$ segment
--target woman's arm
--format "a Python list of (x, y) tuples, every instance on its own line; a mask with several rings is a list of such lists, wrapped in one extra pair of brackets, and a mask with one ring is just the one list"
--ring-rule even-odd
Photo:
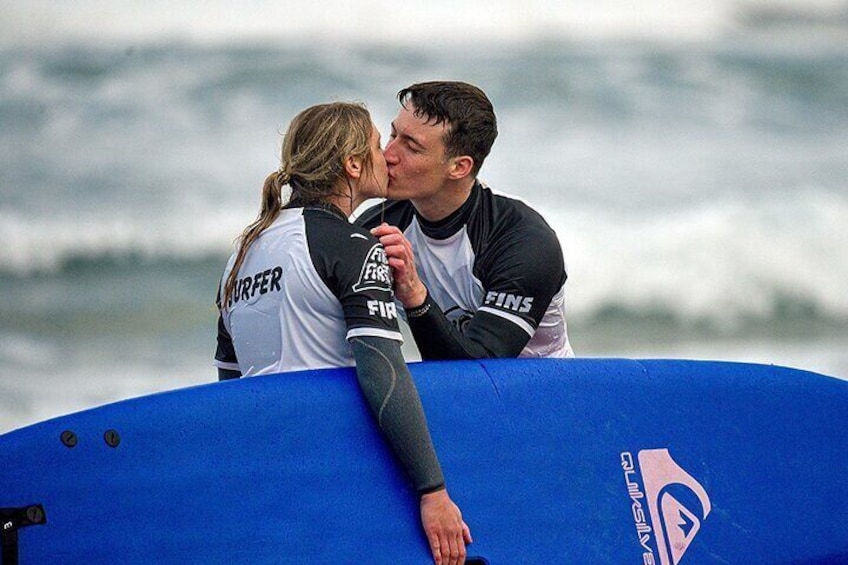
[(459, 509), (448, 496), (442, 471), (433, 446), (420, 398), (402, 355), (398, 341), (378, 337), (363, 336), (350, 339), (356, 364), (358, 381), (379, 426), (407, 472), (420, 496), (420, 511), (422, 523), (436, 564), (464, 564), (466, 554), (465, 545), (471, 542), (470, 530), (463, 520)]

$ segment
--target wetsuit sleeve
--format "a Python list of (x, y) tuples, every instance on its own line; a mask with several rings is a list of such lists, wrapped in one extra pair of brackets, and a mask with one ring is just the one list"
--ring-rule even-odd
[(554, 296), (560, 291), (566, 279), (561, 249), (554, 233), (545, 226), (532, 227), (513, 230), (501, 239), (496, 250), (491, 250), (480, 262), (477, 275), (483, 285), (483, 303), (474, 314), (450, 323), (436, 302), (429, 296), (423, 305), (405, 313), (422, 359), (465, 359), (517, 357), (533, 336)]
[(462, 321), (457, 325), (449, 321), (439, 306), (429, 295), (423, 305), (413, 310), (407, 310), (407, 320), (422, 359), (427, 360), (474, 359), (517, 357), (529, 340), (531, 336), (514, 324), (488, 313), (478, 311), (472, 318)]
[(443, 474), (433, 446), (419, 395), (402, 355), (399, 343), (393, 340), (370, 336), (354, 337), (350, 342), (356, 363), (357, 378), (362, 391), (379, 426), (410, 478), (416, 491), (421, 495), (442, 489), (445, 485)]

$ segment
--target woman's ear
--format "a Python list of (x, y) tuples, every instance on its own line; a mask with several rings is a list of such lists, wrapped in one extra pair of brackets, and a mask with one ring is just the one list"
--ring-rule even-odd
[(474, 161), (472, 157), (465, 155), (462, 156), (451, 158), (452, 163), (449, 172), (449, 177), (454, 180), (458, 180), (463, 178), (470, 174), (473, 169)]
[(362, 174), (363, 166), (363, 161), (360, 157), (352, 156), (348, 156), (344, 162), (344, 166), (346, 174), (351, 178), (355, 179), (359, 179)]

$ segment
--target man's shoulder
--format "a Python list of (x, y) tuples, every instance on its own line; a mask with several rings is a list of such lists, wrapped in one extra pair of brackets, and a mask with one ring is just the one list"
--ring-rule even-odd
[(476, 212), (485, 216), (483, 223), (490, 227), (488, 237), (497, 239), (503, 237), (513, 239), (519, 234), (522, 239), (528, 237), (532, 240), (539, 238), (557, 240), (556, 233), (545, 218), (543, 214), (527, 201), (518, 196), (496, 190), (486, 185), (482, 185), (481, 197), (483, 202)]
[(506, 273), (507, 279), (532, 281), (532, 285), (549, 286), (553, 289), (559, 288), (564, 281), (564, 262), (561, 244), (555, 231), (535, 208), (521, 198), (484, 187), (483, 196), (484, 200), (478, 211), (486, 217), (475, 222), (481, 233), (472, 234), (472, 241), (476, 240), (479, 253), (478, 273), (489, 280), (503, 279)]
[(482, 185), (482, 193), (484, 198), (488, 199), (492, 206), (501, 211), (507, 211), (515, 213), (544, 221), (542, 214), (533, 205), (523, 198), (514, 194), (495, 189), (486, 185)]

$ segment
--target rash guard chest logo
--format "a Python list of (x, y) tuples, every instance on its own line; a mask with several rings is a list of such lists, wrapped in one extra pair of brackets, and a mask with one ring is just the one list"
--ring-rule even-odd
[(387, 258), (383, 247), (379, 244), (375, 244), (369, 251), (363, 264), (358, 281), (353, 287), (354, 292), (359, 292), (367, 290), (380, 290), (391, 291), (391, 273)]

